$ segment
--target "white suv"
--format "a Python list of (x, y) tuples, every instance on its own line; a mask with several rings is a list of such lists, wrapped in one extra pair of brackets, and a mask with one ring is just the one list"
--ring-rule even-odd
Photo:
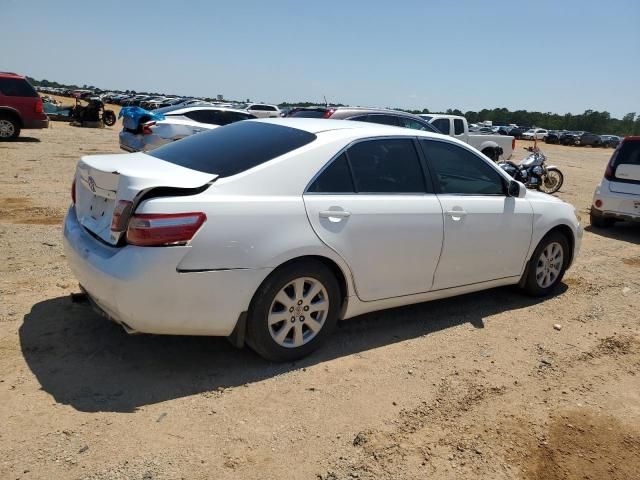
[(609, 227), (617, 220), (623, 220), (640, 221), (640, 136), (626, 137), (620, 144), (613, 154), (607, 166), (604, 177), (595, 190), (590, 215), (592, 225), (601, 228)]
[(278, 107), (274, 105), (262, 104), (247, 104), (245, 108), (248, 112), (252, 114), (258, 118), (276, 118), (281, 116), (281, 113)]

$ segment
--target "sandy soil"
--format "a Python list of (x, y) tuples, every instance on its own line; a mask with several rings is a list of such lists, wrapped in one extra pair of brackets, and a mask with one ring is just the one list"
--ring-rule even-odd
[[(302, 362), (280, 365), (266, 363), (249, 350), (236, 350), (224, 339), (147, 336), (127, 336), (120, 328), (100, 318), (86, 306), (70, 302), (70, 293), (79, 291), (63, 257), (60, 223), (69, 203), (69, 189), (76, 162), (81, 154), (118, 153), (117, 129), (83, 129), (55, 122), (49, 131), (27, 131), (21, 140), (0, 145), (0, 280), (0, 478), (119, 479), (356, 479), (637, 479), (640, 468), (640, 227), (622, 224), (604, 232), (587, 226), (581, 254), (556, 297), (534, 300), (507, 288), (367, 315), (343, 323), (327, 346)], [(565, 172), (566, 182), (559, 196), (577, 205), (588, 225), (587, 207), (611, 150), (545, 146), (545, 153)]]

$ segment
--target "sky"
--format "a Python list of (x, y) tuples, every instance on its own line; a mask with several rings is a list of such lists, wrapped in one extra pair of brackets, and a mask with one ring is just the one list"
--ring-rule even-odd
[(327, 0), (317, 1), (181, 0), (0, 0), (0, 70), (14, 71), (39, 79), (109, 88), (211, 97), (220, 94), (229, 99), (269, 102), (301, 101), (345, 103), (350, 105), (428, 109), (437, 112), (456, 107), (462, 111), (501, 107), (559, 113), (581, 113), (587, 109), (608, 111), (615, 117), (640, 110), (640, 0), (548, 0), (525, 1), (423, 0)]

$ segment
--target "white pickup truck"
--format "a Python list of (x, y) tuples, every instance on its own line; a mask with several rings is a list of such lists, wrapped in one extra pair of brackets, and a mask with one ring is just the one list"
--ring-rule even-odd
[(510, 158), (515, 148), (515, 138), (511, 136), (507, 136), (496, 134), (477, 134), (469, 133), (468, 124), (466, 118), (460, 116), (440, 114), (421, 114), (420, 116), (436, 127), (443, 133), (458, 139), (472, 146), (494, 161), (502, 160), (506, 160)]

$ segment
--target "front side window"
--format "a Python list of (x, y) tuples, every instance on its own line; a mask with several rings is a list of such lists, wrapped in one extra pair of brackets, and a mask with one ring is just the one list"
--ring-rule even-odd
[(347, 151), (348, 159), (355, 185), (355, 190), (359, 193), (425, 193), (425, 182), (419, 158), (412, 139), (381, 139), (363, 141), (351, 146)]
[(431, 122), (438, 130), (444, 134), (449, 135), (450, 133), (450, 123), (449, 119), (444, 118), (440, 118)]
[(437, 191), (442, 194), (481, 195), (504, 195), (505, 183), (501, 175), (481, 158), (465, 148), (448, 142), (433, 140), (420, 140), (421, 144), (433, 173)]
[(401, 127), (430, 132), (434, 130), (426, 126), (428, 124), (420, 122), (416, 120), (410, 118), (404, 117), (398, 117), (399, 122)]

